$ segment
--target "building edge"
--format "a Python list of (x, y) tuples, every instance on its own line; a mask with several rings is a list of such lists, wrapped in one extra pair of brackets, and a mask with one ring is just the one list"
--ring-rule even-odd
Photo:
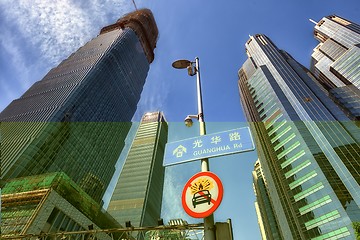
[(147, 58), (148, 62), (151, 63), (154, 59), (154, 50), (156, 46), (157, 41), (159, 32), (152, 12), (148, 9), (142, 9), (129, 13), (118, 19), (116, 23), (107, 26), (102, 28), (99, 35), (118, 29), (131, 28), (135, 32), (139, 39), (141, 43)]

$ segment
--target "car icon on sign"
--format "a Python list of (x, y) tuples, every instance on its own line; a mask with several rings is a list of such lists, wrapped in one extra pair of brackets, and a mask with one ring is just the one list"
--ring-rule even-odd
[(193, 207), (196, 208), (196, 204), (197, 205), (205, 203), (209, 203), (207, 204), (210, 205), (211, 199), (211, 195), (209, 191), (207, 190), (201, 190), (197, 192), (193, 195), (192, 201)]

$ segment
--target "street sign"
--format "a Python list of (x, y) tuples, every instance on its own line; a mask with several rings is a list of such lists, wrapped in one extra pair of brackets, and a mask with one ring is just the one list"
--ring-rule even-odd
[(197, 160), (205, 158), (220, 156), (242, 152), (251, 151), (255, 149), (253, 140), (250, 131), (249, 127), (242, 127), (244, 128), (239, 128), (222, 132), (211, 134), (169, 143), (166, 144), (163, 165), (166, 166)]
[(210, 172), (200, 172), (191, 177), (186, 184), (183, 190), (182, 195), (182, 204), (185, 211), (189, 216), (196, 218), (204, 218), (210, 215), (217, 209), (220, 204), (222, 200), (223, 194), (223, 188), (222, 184), (220, 180), (214, 173)]

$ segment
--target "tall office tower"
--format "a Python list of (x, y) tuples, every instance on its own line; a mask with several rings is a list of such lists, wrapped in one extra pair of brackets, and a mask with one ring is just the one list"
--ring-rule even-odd
[(331, 15), (323, 18), (315, 25), (314, 34), (315, 38), (320, 42), (313, 52), (310, 66), (311, 72), (315, 75), (326, 90), (329, 91), (329, 95), (343, 110), (352, 120), (360, 121), (360, 25), (335, 15)]
[(257, 214), (260, 231), (263, 240), (283, 239), (280, 233), (278, 223), (274, 214), (274, 211), (269, 197), (266, 180), (263, 173), (259, 159), (255, 162), (254, 171), (252, 172), (253, 178), (253, 185), (254, 191), (256, 198), (255, 205), (255, 209)]
[(168, 132), (166, 123), (163, 114), (158, 112), (144, 114), (126, 159), (113, 194), (109, 204), (108, 211), (121, 225), (129, 221), (134, 226), (157, 226), (157, 222), (160, 216), (162, 199), (164, 175), (163, 158), (165, 145), (167, 141), (167, 136)]
[(276, 217), (281, 235), (285, 239), (324, 239), (329, 237), (336, 238), (344, 237), (351, 239), (355, 238), (352, 223), (360, 221), (360, 172), (360, 150), (359, 143), (360, 131), (328, 97), (308, 75), (303, 66), (298, 63), (287, 53), (278, 49), (265, 35), (257, 34), (249, 39), (246, 44), (246, 50), (248, 58), (239, 71), (239, 88), (243, 107), (253, 133), (270, 200)]
[(136, 110), (138, 101), (149, 69), (149, 65), (154, 59), (153, 51), (156, 45), (158, 33), (156, 23), (150, 10), (144, 9), (129, 14), (121, 18), (114, 24), (103, 28), (98, 36), (87, 43), (54, 68), (41, 80), (32, 85), (20, 98), (15, 100), (0, 114), (1, 130), (1, 175), (4, 180), (50, 172), (64, 172), (89, 195), (99, 202), (111, 179), (115, 169), (115, 164), (124, 144), (124, 140), (130, 127), (130, 122)]

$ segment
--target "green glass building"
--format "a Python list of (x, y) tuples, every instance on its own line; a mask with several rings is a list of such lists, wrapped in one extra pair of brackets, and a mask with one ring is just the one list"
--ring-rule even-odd
[(109, 204), (108, 211), (119, 223), (125, 225), (125, 222), (130, 221), (132, 225), (136, 227), (143, 226), (157, 226), (157, 222), (160, 217), (163, 191), (164, 177), (163, 157), (166, 143), (167, 143), (168, 127), (162, 112), (145, 113), (141, 121), (130, 149)]
[[(68, 232), (84, 231), (89, 229), (89, 225), (94, 229), (101, 229), (122, 228), (110, 214), (103, 211), (102, 207), (80, 188), (64, 173), (48, 173), (40, 175), (24, 177), (10, 180), (2, 190), (2, 206), (1, 213), (2, 217), (1, 228), (1, 233), (3, 237), (14, 237), (14, 235), (23, 235), (32, 234), (37, 235), (49, 233)], [(110, 236), (104, 233), (101, 233), (96, 235), (97, 239), (112, 240)], [(43, 239), (50, 239), (49, 235), (47, 238), (43, 237)]]
[(340, 238), (351, 239), (355, 238), (353, 223), (360, 221), (360, 148), (359, 144), (360, 130), (340, 109), (311, 77), (309, 71), (297, 62), (287, 53), (278, 49), (269, 38), (262, 34), (256, 34), (249, 39), (245, 45), (248, 58), (239, 71), (239, 89), (243, 108), (252, 130), (264, 176), (266, 180), (267, 193), (279, 227), (280, 236), (284, 239), (336, 239)]
[(42, 174), (48, 172), (64, 172), (77, 184), (99, 203), (115, 171), (115, 164), (124, 145), (124, 140), (131, 125), (131, 120), (136, 110), (149, 68), (150, 64), (153, 60), (158, 34), (158, 30), (153, 16), (150, 10), (143, 9), (128, 14), (121, 18), (115, 23), (102, 29), (99, 35), (81, 47), (56, 67), (49, 71), (44, 78), (31, 86), (20, 98), (15, 100), (0, 113), (1, 145), (1, 177), (6, 181), (14, 178)]
[(283, 239), (280, 234), (279, 229), (278, 223), (276, 219), (268, 192), (267, 182), (262, 170), (261, 165), (259, 160), (256, 160), (254, 167), (254, 171), (252, 172), (254, 193), (256, 197), (255, 205), (255, 209), (258, 217), (258, 222), (260, 230), (261, 235), (263, 240)]

